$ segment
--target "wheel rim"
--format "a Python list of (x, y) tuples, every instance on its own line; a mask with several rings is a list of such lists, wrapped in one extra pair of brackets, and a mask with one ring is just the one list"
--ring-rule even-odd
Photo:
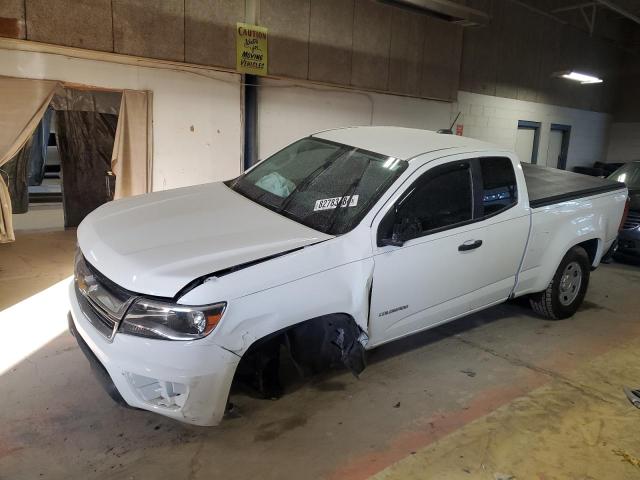
[(564, 306), (570, 305), (578, 296), (582, 282), (582, 268), (578, 262), (570, 262), (565, 268), (562, 275), (559, 288), (559, 297), (560, 303)]

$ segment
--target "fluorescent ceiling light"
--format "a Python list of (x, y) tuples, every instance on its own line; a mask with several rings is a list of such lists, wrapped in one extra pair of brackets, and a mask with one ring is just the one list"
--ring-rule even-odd
[(590, 75), (572, 71), (565, 73), (561, 74), (561, 77), (567, 79), (580, 82), (582, 84), (594, 84), (601, 83), (604, 81), (597, 77)]

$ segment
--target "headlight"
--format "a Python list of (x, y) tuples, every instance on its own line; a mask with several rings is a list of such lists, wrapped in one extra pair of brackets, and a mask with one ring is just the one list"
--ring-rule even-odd
[(120, 327), (120, 332), (150, 338), (176, 340), (192, 340), (204, 337), (214, 329), (222, 317), (226, 306), (225, 302), (204, 306), (183, 306), (151, 299), (139, 298), (133, 304), (128, 311)]

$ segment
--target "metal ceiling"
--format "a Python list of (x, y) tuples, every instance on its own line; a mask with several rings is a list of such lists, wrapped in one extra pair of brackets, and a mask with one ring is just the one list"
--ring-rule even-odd
[(640, 50), (640, 0), (508, 0), (553, 18), (562, 23), (568, 24), (588, 32), (592, 36), (596, 36), (614, 42), (626, 50)]
[(481, 26), (490, 23), (492, 10), (502, 2), (515, 3), (561, 23), (586, 31), (590, 35), (612, 42), (627, 51), (640, 53), (640, 0), (377, 0), (381, 2), (426, 13), (466, 27)]
[(453, 23), (459, 24), (466, 27), (484, 25), (488, 24), (490, 20), (490, 15), (484, 11), (470, 7), (459, 1), (445, 0), (378, 0), (385, 3), (427, 13)]
[[(606, 8), (614, 12), (622, 17), (632, 21), (640, 26), (640, 7), (637, 2), (626, 5), (619, 0), (615, 2), (611, 0), (595, 0), (556, 8), (550, 12), (554, 14), (559, 14), (572, 11), (578, 11), (583, 17), (592, 35), (594, 31), (599, 8)], [(632, 8), (636, 6), (637, 12)]]

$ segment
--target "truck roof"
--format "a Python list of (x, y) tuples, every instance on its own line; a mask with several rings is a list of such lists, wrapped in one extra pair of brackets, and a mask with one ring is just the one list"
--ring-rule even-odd
[(387, 126), (360, 126), (328, 130), (314, 134), (313, 136), (400, 159), (407, 160), (423, 154), (439, 150), (458, 148), (468, 149), (473, 151), (484, 150), (504, 150), (504, 148), (470, 138), (454, 135), (437, 133), (433, 131), (411, 128)]

